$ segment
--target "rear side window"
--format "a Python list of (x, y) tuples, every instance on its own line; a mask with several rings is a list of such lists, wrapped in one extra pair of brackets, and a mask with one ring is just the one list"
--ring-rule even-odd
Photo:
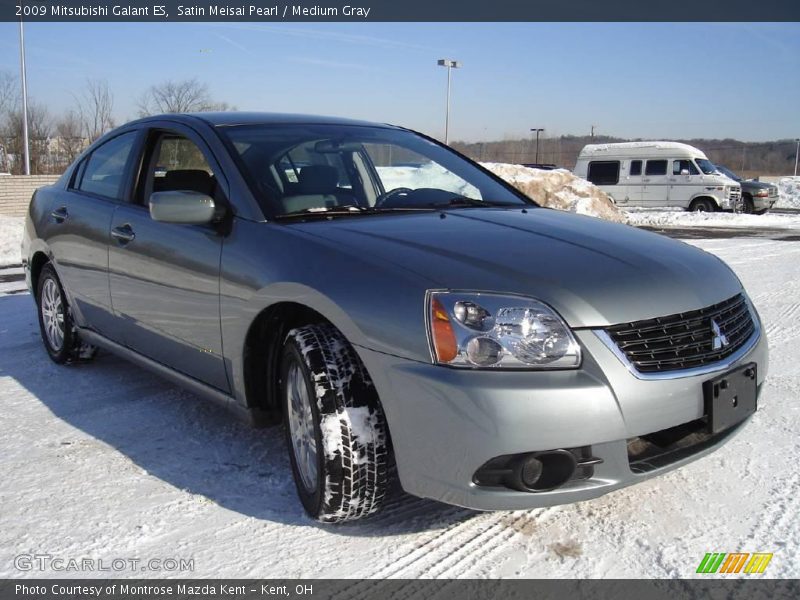
[(87, 159), (76, 187), (81, 191), (120, 201), (124, 195), (122, 186), (126, 168), (136, 137), (136, 132), (128, 132), (114, 138), (98, 147)]
[(648, 160), (646, 164), (646, 175), (666, 175), (667, 171), (667, 160)]
[(690, 175), (696, 175), (700, 173), (697, 168), (691, 160), (685, 160), (673, 160), (673, 175), (680, 175), (683, 170), (687, 170)]
[(619, 179), (620, 161), (593, 161), (589, 163), (588, 172), (588, 180), (596, 185), (613, 185), (618, 183)]
[(642, 169), (642, 160), (633, 160), (631, 162), (629, 175), (633, 176), (637, 176), (641, 175)]

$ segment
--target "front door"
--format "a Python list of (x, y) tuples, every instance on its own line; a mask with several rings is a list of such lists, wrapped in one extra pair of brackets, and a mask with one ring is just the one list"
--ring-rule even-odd
[(672, 161), (672, 167), (671, 174), (669, 178), (670, 184), (669, 196), (670, 206), (674, 206), (684, 208), (688, 208), (692, 197), (702, 190), (702, 182), (700, 182), (699, 171), (692, 160), (686, 159), (677, 159)]
[(114, 310), (124, 325), (126, 345), (138, 352), (222, 391), (230, 391), (222, 351), (220, 320), (219, 272), (223, 237), (216, 225), (193, 225), (158, 222), (151, 218), (147, 201), (153, 191), (190, 190), (213, 196), (217, 202), (224, 202), (224, 194), (217, 176), (219, 169), (207, 147), (190, 130), (150, 131), (147, 143), (135, 202), (119, 207), (113, 215), (109, 251), (109, 270), (111, 297)]

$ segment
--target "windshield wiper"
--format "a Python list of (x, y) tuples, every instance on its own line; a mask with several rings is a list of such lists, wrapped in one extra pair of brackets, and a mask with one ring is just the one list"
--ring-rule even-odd
[(342, 205), (344, 206), (324, 207), (314, 207), (288, 213), (276, 215), (275, 219), (283, 220), (288, 219), (319, 218), (324, 218), (336, 216), (349, 216), (371, 214), (424, 211), (428, 211), (435, 210), (431, 207), (366, 207), (355, 205)]
[(459, 207), (514, 207), (519, 206), (524, 208), (528, 205), (523, 204), (517, 205), (516, 203), (500, 202), (495, 202), (481, 199), (477, 199), (465, 196), (456, 195), (445, 202), (438, 202), (427, 205), (436, 208)]

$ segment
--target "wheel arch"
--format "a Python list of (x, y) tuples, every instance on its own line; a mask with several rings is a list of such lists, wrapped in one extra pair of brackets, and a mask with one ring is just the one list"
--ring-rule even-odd
[(720, 210), (720, 205), (717, 198), (713, 196), (704, 193), (700, 193), (692, 197), (689, 203), (689, 208), (691, 209), (693, 205), (697, 202), (702, 200), (706, 200), (712, 203), (716, 210)]
[(46, 252), (42, 250), (38, 250), (31, 256), (29, 264), (30, 272), (31, 291), (35, 298), (38, 294), (38, 284), (41, 271), (45, 264), (52, 261)]

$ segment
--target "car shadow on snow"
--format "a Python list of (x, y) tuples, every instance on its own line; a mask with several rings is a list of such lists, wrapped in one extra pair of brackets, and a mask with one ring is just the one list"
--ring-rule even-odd
[[(381, 536), (414, 532), (449, 526), (472, 518), (476, 512), (410, 496), (394, 484), (381, 513), (360, 521), (334, 526), (320, 524), (305, 516), (296, 494), (281, 427), (254, 429), (238, 421), (223, 409), (107, 352), (100, 352), (93, 363), (66, 367), (51, 363), (40, 340), (35, 310), (29, 294), (0, 297), (0, 376), (12, 377), (61, 420), (106, 444), (129, 459), (142, 470), (141, 476), (158, 478), (178, 490), (204, 497), (218, 505), (248, 517), (294, 525), (323, 527), (330, 532), (353, 536)], [(70, 439), (59, 439), (59, 443), (70, 443)]]

